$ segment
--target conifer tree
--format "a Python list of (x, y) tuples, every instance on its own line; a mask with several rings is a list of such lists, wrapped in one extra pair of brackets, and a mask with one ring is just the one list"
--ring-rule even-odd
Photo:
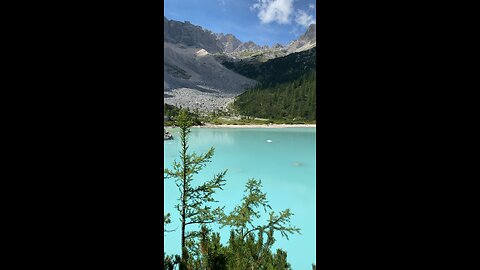
[[(230, 241), (235, 240), (235, 234), (238, 238), (236, 242), (244, 243), (244, 240), (247, 248), (250, 259), (248, 263), (249, 268), (257, 269), (261, 266), (276, 264), (287, 267), (278, 269), (288, 269), (289, 267), (286, 261), (286, 253), (282, 251), (277, 251), (277, 255), (273, 259), (270, 250), (275, 241), (274, 236), (274, 232), (280, 232), (280, 234), (288, 239), (288, 234), (300, 233), (300, 229), (290, 225), (290, 219), (293, 214), (287, 209), (277, 214), (273, 211), (269, 212), (269, 219), (262, 225), (257, 223), (261, 216), (259, 208), (267, 214), (267, 209), (272, 210), (271, 206), (268, 203), (265, 193), (261, 191), (262, 186), (260, 180), (252, 179), (248, 179), (246, 186), (245, 193), (240, 206), (235, 207), (233, 211), (222, 220), (222, 227), (229, 226), (233, 229)], [(254, 231), (258, 236), (255, 243)]]
[(224, 186), (226, 170), (216, 175), (212, 179), (195, 186), (193, 176), (199, 173), (211, 159), (214, 153), (214, 149), (210, 148), (205, 154), (188, 153), (188, 137), (193, 122), (189, 115), (185, 110), (181, 110), (176, 119), (176, 124), (180, 129), (180, 139), (181, 145), (180, 158), (180, 162), (174, 161), (172, 170), (168, 169), (164, 169), (164, 175), (166, 179), (173, 178), (180, 192), (179, 204), (175, 205), (180, 215), (181, 229), (181, 245), (182, 251), (180, 267), (181, 270), (187, 269), (187, 263), (189, 260), (189, 253), (188, 249), (194, 247), (194, 238), (200, 234), (196, 230), (187, 231), (187, 226), (194, 225), (203, 225), (219, 221), (223, 215), (223, 207), (212, 208), (211, 204), (216, 202), (213, 197), (214, 193)]
[(288, 234), (300, 233), (300, 229), (295, 227), (290, 226), (290, 219), (293, 215), (289, 208), (277, 214), (273, 211), (269, 212), (269, 218), (266, 224), (262, 225), (255, 225), (255, 220), (261, 217), (260, 211), (257, 208), (262, 208), (266, 214), (268, 209), (272, 209), (266, 198), (266, 193), (261, 191), (262, 185), (260, 180), (253, 179), (249, 179), (246, 184), (245, 194), (242, 200), (242, 204), (234, 208), (234, 210), (222, 220), (222, 227), (227, 226), (232, 227), (243, 239), (252, 232), (259, 231), (267, 233), (269, 235), (276, 231), (280, 232), (282, 236), (288, 238)]

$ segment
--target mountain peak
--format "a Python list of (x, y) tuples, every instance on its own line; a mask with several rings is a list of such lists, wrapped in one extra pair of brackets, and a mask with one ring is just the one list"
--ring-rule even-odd
[(300, 39), (308, 41), (316, 41), (316, 24), (311, 24), (308, 28), (306, 32), (300, 37)]
[(183, 44), (187, 46), (195, 47), (199, 47), (204, 49), (210, 52), (214, 53), (223, 51), (222, 44), (218, 41), (216, 36), (210, 31), (203, 29), (202, 27), (191, 24), (189, 21), (181, 22), (173, 20), (168, 20), (164, 15), (164, 41), (176, 44)]
[(316, 24), (311, 24), (303, 35), (302, 35), (296, 40), (292, 42), (288, 45), (288, 51), (291, 52), (297, 52), (306, 50), (310, 49), (315, 46), (316, 46)]

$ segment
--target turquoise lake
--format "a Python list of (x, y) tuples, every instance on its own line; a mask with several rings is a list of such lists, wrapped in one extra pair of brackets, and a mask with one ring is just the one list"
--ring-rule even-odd
[[(228, 213), (237, 205), (241, 203), (246, 181), (250, 178), (260, 179), (272, 209), (276, 212), (289, 208), (294, 214), (291, 220), (291, 225), (301, 228), (301, 234), (291, 235), (289, 240), (282, 238), (279, 233), (275, 235), (276, 241), (274, 245), (273, 253), (278, 247), (288, 252), (288, 259), (294, 270), (312, 269), (312, 263), (316, 263), (316, 128), (192, 128), (189, 138), (189, 152), (204, 153), (211, 147), (215, 147), (215, 153), (212, 160), (194, 180), (194, 185), (200, 184), (205, 180), (211, 179), (215, 173), (228, 169), (224, 190), (220, 190), (215, 197)], [(173, 179), (165, 180), (164, 193), (165, 213), (172, 213), (172, 222), (166, 229), (178, 229), (174, 232), (165, 234), (165, 251), (167, 255), (180, 254), (180, 227), (179, 216), (174, 207), (178, 202), (179, 192)], [(180, 146), (177, 129), (166, 129), (174, 135), (174, 140), (164, 141), (164, 159), (166, 168), (171, 168), (174, 159), (179, 160), (179, 152)], [(229, 229), (225, 228), (221, 230), (222, 243), (226, 244), (229, 237)], [(264, 214), (262, 209), (262, 215), (266, 218), (269, 214)]]

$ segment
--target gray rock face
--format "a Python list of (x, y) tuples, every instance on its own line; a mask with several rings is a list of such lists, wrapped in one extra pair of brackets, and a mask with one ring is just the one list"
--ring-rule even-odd
[(164, 89), (170, 89), (186, 87), (206, 92), (216, 91), (227, 94), (237, 94), (242, 93), (245, 88), (254, 85), (255, 81), (251, 80), (228, 69), (222, 65), (207, 51), (203, 49), (189, 48), (182, 48), (175, 44), (164, 42), (164, 74), (167, 87), (164, 85)]
[(232, 58), (241, 59), (249, 59), (253, 61), (265, 61), (279, 57), (285, 56), (292, 53), (304, 51), (308, 50), (316, 46), (316, 24), (312, 24), (303, 35), (286, 46), (281, 44), (277, 43), (271, 47), (265, 46), (259, 46), (254, 43), (250, 41), (245, 43), (243, 43), (239, 46), (232, 52), (224, 52)]
[(242, 93), (248, 88), (256, 84), (254, 80), (249, 79), (226, 68), (218, 62), (214, 56), (204, 49), (188, 47), (183, 47), (179, 44), (164, 42), (164, 102), (173, 105), (180, 105), (183, 107), (194, 108), (204, 111), (211, 111), (217, 109), (225, 109), (227, 104), (234, 97)]
[(223, 52), (228, 53), (232, 52), (236, 49), (241, 45), (242, 45), (242, 42), (235, 37), (235, 36), (231, 34), (227, 34), (225, 35), (222, 33), (216, 35), (217, 38), (221, 43), (223, 47)]
[(175, 44), (184, 44), (184, 45), (198, 48), (202, 48), (212, 53), (216, 53), (223, 52), (223, 47), (221, 43), (211, 31), (205, 30), (202, 27), (194, 25), (187, 21), (183, 23), (177, 21), (169, 20), (164, 16), (164, 41)]
[(164, 16), (164, 41), (173, 44), (181, 44), (190, 47), (206, 49), (210, 53), (228, 53), (249, 50), (249, 51), (267, 49), (268, 47), (261, 47), (253, 42), (251, 41), (244, 43), (231, 34), (225, 34), (221, 33), (215, 34), (208, 30), (202, 28), (202, 27), (194, 25), (187, 21), (182, 23), (174, 20), (169, 20)]
[(285, 47), (281, 44), (277, 43), (275, 45), (274, 44), (272, 48), (277, 49), (281, 49)]
[(301, 39), (307, 41), (313, 42), (314, 40), (316, 43), (316, 24), (311, 24), (304, 35), (299, 39)]
[(250, 51), (261, 50), (262, 48), (258, 45), (251, 41), (247, 41), (249, 42), (242, 43), (240, 46), (239, 45), (235, 51), (239, 52), (240, 51)]
[(291, 53), (293, 52), (297, 52), (307, 50), (315, 46), (316, 46), (316, 24), (311, 24), (305, 33), (298, 39), (290, 43), (287, 47), (287, 51)]

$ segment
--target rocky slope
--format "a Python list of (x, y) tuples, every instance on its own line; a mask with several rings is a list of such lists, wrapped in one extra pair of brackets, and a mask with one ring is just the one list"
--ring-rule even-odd
[(164, 42), (164, 101), (170, 104), (199, 109), (205, 111), (211, 111), (215, 109), (224, 109), (227, 103), (234, 97), (243, 92), (247, 88), (253, 86), (256, 82), (232, 71), (226, 68), (217, 61), (209, 52), (204, 49), (186, 47), (175, 44)]
[(164, 102), (170, 104), (204, 111), (223, 110), (234, 98), (249, 88), (257, 84), (256, 81), (239, 74), (235, 70), (227, 69), (222, 63), (226, 61), (237, 61), (242, 58), (252, 62), (262, 62), (296, 52), (309, 49), (316, 45), (316, 25), (311, 26), (305, 34), (287, 46), (277, 44), (271, 47), (258, 45), (251, 41), (242, 42), (231, 34), (215, 34), (210, 31), (187, 22), (180, 22), (164, 18)]

